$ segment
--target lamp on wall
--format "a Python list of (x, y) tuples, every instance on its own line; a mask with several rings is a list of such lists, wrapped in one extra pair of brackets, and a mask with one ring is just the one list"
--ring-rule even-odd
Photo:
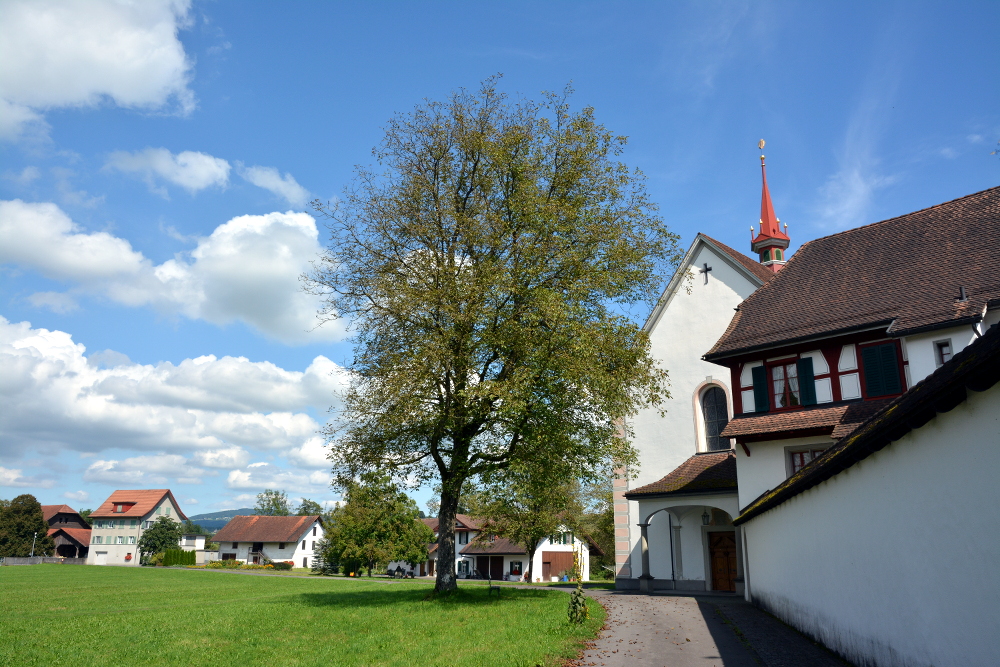
[(708, 526), (710, 523), (711, 517), (706, 508), (706, 511), (701, 515), (703, 525)]

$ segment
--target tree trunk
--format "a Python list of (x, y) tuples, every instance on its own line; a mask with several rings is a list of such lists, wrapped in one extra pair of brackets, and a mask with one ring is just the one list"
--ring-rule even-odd
[(526, 569), (527, 577), (527, 581), (533, 584), (535, 577), (533, 569), (534, 556), (537, 550), (537, 541), (534, 546), (529, 547), (526, 549), (528, 560), (528, 564)]
[(442, 481), (441, 502), (438, 515), (438, 532), (437, 567), (435, 591), (439, 593), (451, 592), (457, 589), (457, 578), (455, 572), (455, 524), (460, 492), (460, 485), (455, 484), (453, 480)]

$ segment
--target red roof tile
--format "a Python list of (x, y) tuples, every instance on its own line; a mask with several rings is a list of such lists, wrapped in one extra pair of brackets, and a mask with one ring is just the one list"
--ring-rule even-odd
[(64, 505), (42, 505), (41, 508), (43, 513), (43, 517), (46, 522), (48, 522), (56, 515), (60, 513), (78, 514), (76, 511), (67, 505), (63, 504)]
[[(891, 336), (978, 319), (989, 302), (1000, 296), (1000, 186), (909, 214), (804, 243), (775, 277), (740, 304), (737, 317), (705, 358), (712, 361), (788, 343), (868, 327), (886, 327)], [(961, 286), (966, 289), (967, 301), (958, 300)]]
[(298, 541), (302, 536), (320, 517), (316, 515), (309, 516), (235, 516), (211, 538), (216, 542), (283, 542), (288, 543)]
[(473, 540), (462, 548), (460, 552), (463, 555), (522, 555), (526, 554), (525, 550), (520, 546), (513, 542), (505, 538), (498, 537), (492, 542), (485, 540)]
[[(456, 514), (456, 521), (471, 530), (480, 530), (480, 525), (478, 522), (467, 515), (463, 514)], [(434, 517), (429, 517), (420, 520), (424, 523), (436, 533), (438, 532), (439, 522), (438, 518)], [(462, 529), (456, 525), (456, 526), (460, 531)]]
[(53, 536), (59, 532), (62, 532), (82, 546), (85, 547), (89, 547), (91, 536), (91, 529), (71, 528), (50, 528), (48, 532), (48, 536)]
[(736, 464), (734, 453), (730, 450), (703, 453), (692, 456), (662, 479), (626, 492), (625, 496), (630, 499), (637, 499), (644, 496), (652, 496), (669, 494), (704, 493), (710, 491), (735, 491), (737, 487)]
[[(95, 518), (129, 517), (134, 518), (144, 517), (155, 509), (158, 504), (166, 497), (170, 498), (177, 510), (180, 519), (186, 520), (187, 518), (169, 489), (155, 489), (151, 490), (115, 490), (108, 499), (103, 502), (99, 508), (91, 513), (90, 517)], [(120, 503), (135, 503), (127, 512), (119, 513), (114, 512), (115, 505)]]
[(830, 433), (834, 438), (842, 437), (851, 431), (893, 399), (876, 399), (878, 400), (858, 401), (833, 405), (822, 405), (784, 412), (754, 413), (735, 416), (722, 432), (721, 436), (735, 438), (740, 441), (760, 440), (770, 436), (787, 437), (796, 432), (809, 432)]

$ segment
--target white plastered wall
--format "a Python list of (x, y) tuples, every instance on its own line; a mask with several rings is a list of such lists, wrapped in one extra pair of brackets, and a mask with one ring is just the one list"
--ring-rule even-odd
[(737, 475), (739, 482), (739, 508), (745, 507), (763, 493), (778, 486), (788, 477), (788, 450), (796, 448), (813, 446), (817, 449), (826, 449), (834, 444), (833, 440), (826, 436), (813, 436), (746, 443), (746, 447), (751, 452), (748, 457), (743, 446), (737, 445), (735, 449), (737, 464)]
[[(667, 414), (661, 417), (655, 410), (643, 410), (631, 422), (634, 433), (633, 443), (639, 454), (638, 478), (628, 482), (629, 488), (634, 488), (659, 480), (705, 446), (700, 431), (701, 417), (695, 412), (697, 403), (693, 397), (708, 384), (718, 385), (726, 392), (732, 417), (732, 390), (729, 372), (725, 367), (703, 361), (702, 357), (724, 333), (735, 313), (735, 308), (759, 287), (739, 269), (733, 267), (731, 257), (723, 256), (701, 241), (696, 241), (691, 250), (688, 266), (693, 277), (683, 280), (657, 318), (650, 322), (651, 353), (669, 373), (671, 398), (663, 405)], [(628, 516), (631, 578), (641, 575), (638, 524), (640, 520), (637, 503), (630, 502)], [(698, 272), (706, 263), (712, 268), (706, 285), (704, 273)]]
[(749, 556), (749, 592), (756, 603), (855, 662), (890, 667), (995, 664), (1000, 651), (1000, 633), (996, 632), (1000, 607), (1000, 546), (993, 520), (1000, 495), (997, 484), (1000, 462), (1000, 390), (1000, 383), (983, 393), (969, 392), (968, 400), (818, 486), (751, 520), (743, 528)]

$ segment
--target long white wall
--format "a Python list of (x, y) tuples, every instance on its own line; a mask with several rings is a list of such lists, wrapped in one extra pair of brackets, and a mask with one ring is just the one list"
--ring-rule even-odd
[(1000, 655), (1000, 543), (995, 522), (1000, 494), (1000, 383), (984, 393), (969, 392), (970, 399), (833, 478), (744, 524), (744, 536), (749, 554), (748, 573), (749, 594), (755, 602), (858, 664), (897, 667), (995, 665)]

